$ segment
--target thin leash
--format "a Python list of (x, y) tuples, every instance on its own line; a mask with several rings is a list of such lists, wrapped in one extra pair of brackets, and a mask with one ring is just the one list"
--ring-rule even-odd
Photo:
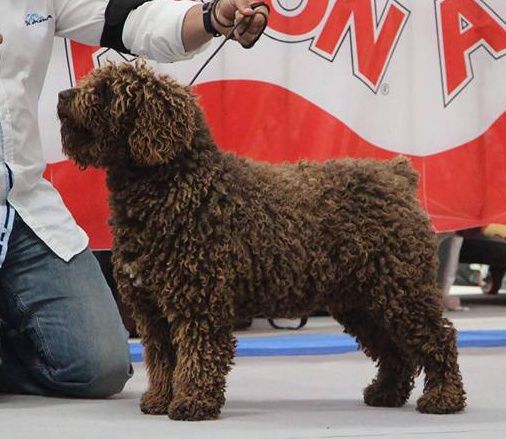
[[(219, 52), (229, 40), (233, 39), (235, 32), (241, 24), (245, 19), (252, 19), (255, 15), (249, 17), (245, 17), (238, 22), (231, 30), (226, 37), (220, 44), (216, 49), (197, 72), (189, 84), (190, 86), (193, 85), (196, 80), (211, 61)], [(265, 20), (264, 26), (261, 32), (259, 32), (258, 37), (249, 45), (243, 47), (248, 49), (252, 47), (260, 37), (263, 33), (267, 25), (267, 18), (265, 14), (261, 11), (256, 11), (255, 14), (259, 14), (263, 16)], [(269, 9), (269, 6), (265, 2), (259, 1), (248, 6), (254, 10), (258, 8), (263, 6)], [(241, 35), (247, 31), (249, 27), (243, 31)]]
[[(208, 65), (211, 61), (220, 51), (229, 40), (233, 39), (235, 31), (236, 31), (246, 17), (241, 20), (234, 26), (226, 37), (215, 50), (197, 72), (189, 84), (190, 86), (193, 85), (196, 80), (202, 72)], [(300, 320), (299, 326), (293, 327), (284, 327), (277, 325), (273, 319), (268, 319), (269, 323), (273, 328), (278, 329), (287, 329), (296, 330), (300, 329), (306, 325), (308, 318), (303, 316)], [(265, 20), (264, 26), (262, 30), (257, 37), (251, 44), (247, 46), (242, 46), (248, 49), (252, 47), (260, 37), (263, 33), (267, 25), (267, 18), (263, 12), (257, 10), (256, 14), (262, 14)], [(267, 7), (269, 10), (269, 6), (264, 2), (260, 1), (252, 4), (249, 6), (254, 10), (263, 6)], [(247, 27), (242, 34), (244, 34), (248, 29)], [(216, 12), (212, 10), (213, 14)], [(253, 17), (247, 17), (250, 19)]]

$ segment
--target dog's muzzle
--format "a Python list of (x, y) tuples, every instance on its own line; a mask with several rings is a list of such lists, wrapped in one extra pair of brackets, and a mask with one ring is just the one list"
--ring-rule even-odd
[(68, 116), (68, 109), (69, 103), (76, 92), (75, 89), (71, 88), (71, 89), (64, 90), (58, 93), (58, 101), (57, 110), (59, 118), (62, 119), (66, 116)]

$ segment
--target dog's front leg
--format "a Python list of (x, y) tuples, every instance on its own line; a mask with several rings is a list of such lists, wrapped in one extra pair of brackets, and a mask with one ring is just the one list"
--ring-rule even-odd
[(143, 413), (154, 415), (167, 415), (169, 406), (172, 396), (172, 379), (174, 366), (176, 362), (174, 351), (170, 343), (170, 339), (168, 321), (164, 318), (160, 318), (152, 321), (146, 320), (138, 325), (145, 351), (144, 357), (149, 379), (149, 388), (141, 397), (140, 407)]
[(172, 395), (172, 377), (175, 360), (175, 353), (170, 341), (169, 325), (164, 312), (159, 306), (150, 290), (144, 287), (136, 276), (137, 270), (132, 270), (130, 265), (118, 261), (115, 265), (116, 269), (115, 274), (119, 292), (124, 301), (130, 308), (144, 347), (144, 359), (147, 370), (149, 382), (149, 389), (141, 396), (140, 407), (143, 413), (154, 415), (167, 415), (169, 405)]
[(210, 315), (188, 320), (182, 318), (178, 321), (171, 323), (172, 342), (176, 349), (177, 360), (173, 378), (173, 398), (169, 406), (169, 418), (176, 420), (184, 420), (193, 421), (214, 419), (218, 417), (225, 400), (225, 392), (226, 376), (232, 364), (235, 347), (235, 340), (232, 334), (232, 319), (214, 319)]

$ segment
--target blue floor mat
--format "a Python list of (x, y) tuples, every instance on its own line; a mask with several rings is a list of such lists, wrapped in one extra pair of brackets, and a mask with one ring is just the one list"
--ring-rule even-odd
[[(280, 335), (259, 337), (238, 337), (236, 356), (243, 357), (268, 356), (322, 355), (339, 354), (356, 351), (359, 349), (355, 340), (347, 334), (336, 334), (314, 335), (297, 334), (284, 336)], [(476, 330), (472, 331), (458, 331), (458, 348), (475, 347), (497, 347), (506, 346), (506, 330)], [(130, 351), (133, 362), (140, 362), (143, 358), (143, 346), (139, 343), (130, 343)]]

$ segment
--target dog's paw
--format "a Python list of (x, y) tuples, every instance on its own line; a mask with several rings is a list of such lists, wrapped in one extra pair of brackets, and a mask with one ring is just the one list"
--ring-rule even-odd
[(460, 386), (445, 386), (441, 387), (435, 387), (425, 392), (417, 401), (417, 410), (422, 413), (433, 414), (448, 414), (460, 412), (465, 408), (466, 402), (466, 398), (465, 393)]
[(401, 390), (391, 386), (392, 387), (382, 386), (378, 382), (374, 382), (367, 387), (366, 387), (363, 394), (364, 400), (367, 405), (377, 407), (400, 407), (404, 405), (409, 397), (409, 390)]
[(167, 395), (163, 395), (151, 391), (147, 391), (142, 395), (140, 403), (140, 408), (143, 413), (153, 415), (167, 415), (169, 409), (170, 399)]
[(197, 421), (206, 420), (210, 420), (218, 418), (222, 405), (211, 399), (206, 399), (195, 396), (186, 396), (175, 399), (170, 403), (168, 413), (169, 417), (174, 420)]

